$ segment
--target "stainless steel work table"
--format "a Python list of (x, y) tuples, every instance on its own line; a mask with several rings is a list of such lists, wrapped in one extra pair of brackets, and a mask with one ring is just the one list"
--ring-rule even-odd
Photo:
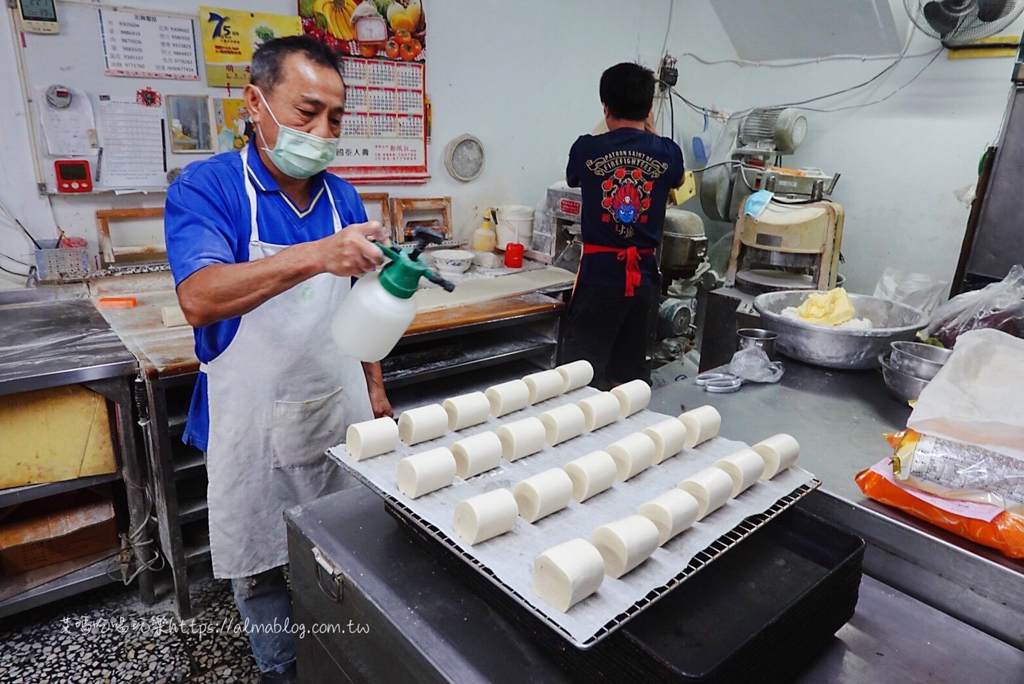
[(911, 409), (890, 397), (879, 371), (837, 371), (807, 365), (782, 357), (787, 372), (777, 385), (746, 384), (734, 394), (710, 394), (694, 384), (692, 373), (668, 371), (669, 383), (653, 391), (652, 409), (670, 414), (708, 403), (720, 410), (725, 435), (751, 444), (778, 432), (790, 433), (801, 443), (801, 465), (821, 479), (823, 496), (814, 496), (807, 504), (811, 511), (861, 535), (869, 544), (864, 563), (865, 572), (902, 591), (1016, 646), (1024, 649), (1024, 564), (865, 497), (855, 483), (854, 476), (892, 452), (882, 434), (904, 428)]

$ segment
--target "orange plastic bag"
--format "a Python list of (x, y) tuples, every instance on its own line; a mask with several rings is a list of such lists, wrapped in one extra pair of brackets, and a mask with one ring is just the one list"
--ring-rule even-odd
[[(870, 470), (864, 470), (856, 476), (856, 482), (863, 493), (872, 499), (899, 509), (919, 519), (925, 520), (957, 535), (998, 550), (1012, 558), (1024, 558), (1024, 518), (1005, 511), (996, 516), (991, 522), (960, 516), (938, 508), (918, 498), (894, 484), (881, 475)], [(901, 441), (898, 437), (896, 443)]]

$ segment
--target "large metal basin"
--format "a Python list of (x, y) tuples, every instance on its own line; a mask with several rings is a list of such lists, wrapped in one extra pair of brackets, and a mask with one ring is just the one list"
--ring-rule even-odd
[(754, 299), (754, 307), (761, 316), (763, 327), (778, 334), (777, 350), (786, 356), (815, 365), (840, 369), (866, 369), (879, 367), (879, 356), (888, 351), (892, 341), (914, 339), (917, 332), (926, 326), (929, 317), (922, 311), (909, 306), (865, 295), (853, 294), (848, 295), (856, 311), (856, 317), (869, 319), (874, 326), (871, 330), (846, 329), (815, 325), (783, 317), (780, 312), (787, 307), (798, 307), (812, 291), (802, 290), (788, 290), (761, 294)]

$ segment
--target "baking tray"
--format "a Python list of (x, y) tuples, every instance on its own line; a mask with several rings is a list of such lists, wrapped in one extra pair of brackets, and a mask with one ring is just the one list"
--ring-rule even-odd
[(774, 516), (752, 516), (745, 524), (760, 530), (715, 563), (711, 571), (692, 576), (708, 564), (693, 563), (691, 578), (654, 606), (590, 649), (572, 648), (541, 621), (520, 606), (398, 509), (387, 503), (384, 507), (400, 526), (535, 643), (578, 680), (589, 682), (648, 681), (682, 683), (695, 682), (790, 681), (833, 640), (835, 633), (853, 616), (858, 599), (865, 542), (860, 538), (796, 506)]
[[(520, 519), (514, 532), (473, 547), (458, 539), (451, 527), (452, 510), (459, 500), (499, 487), (513, 488), (516, 482), (551, 467), (556, 467), (664, 419), (664, 415), (646, 410), (598, 430), (514, 463), (503, 462), (497, 469), (413, 501), (398, 492), (395, 481), (396, 464), (406, 455), (450, 444), (459, 439), (593, 394), (597, 391), (587, 387), (505, 417), (413, 447), (402, 445), (394, 452), (357, 463), (347, 456), (342, 445), (328, 452), (358, 479), (500, 589), (578, 648), (589, 648), (658, 601), (663, 596), (821, 483), (799, 468), (790, 469), (770, 481), (763, 481), (658, 550), (651, 559), (618, 581), (607, 577), (598, 594), (562, 614), (531, 594), (533, 558), (547, 548), (574, 537), (586, 537), (599, 525), (635, 513), (636, 506), (671, 488), (676, 482), (747, 445), (720, 437), (653, 467), (626, 483), (616, 482), (612, 489), (582, 505), (570, 501), (570, 508), (532, 525)], [(750, 516), (764, 515), (764, 519), (751, 522)]]

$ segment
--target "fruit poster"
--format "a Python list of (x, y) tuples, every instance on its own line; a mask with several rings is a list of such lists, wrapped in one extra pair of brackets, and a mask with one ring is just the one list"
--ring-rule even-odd
[(303, 31), (337, 50), (343, 58), (346, 87), (346, 107), (337, 159), (331, 170), (356, 183), (415, 183), (427, 180), (427, 116), (425, 78), (426, 44), (426, 21), (420, 0), (298, 0)]
[(199, 12), (208, 85), (214, 87), (243, 87), (249, 83), (250, 66), (253, 53), (261, 44), (275, 37), (303, 34), (302, 25), (298, 17), (292, 16), (258, 13), (235, 9), (200, 7)]
[(249, 120), (249, 113), (244, 100), (238, 99), (214, 98), (215, 119), (217, 134), (217, 151), (222, 153), (241, 150), (249, 140), (252, 125)]

